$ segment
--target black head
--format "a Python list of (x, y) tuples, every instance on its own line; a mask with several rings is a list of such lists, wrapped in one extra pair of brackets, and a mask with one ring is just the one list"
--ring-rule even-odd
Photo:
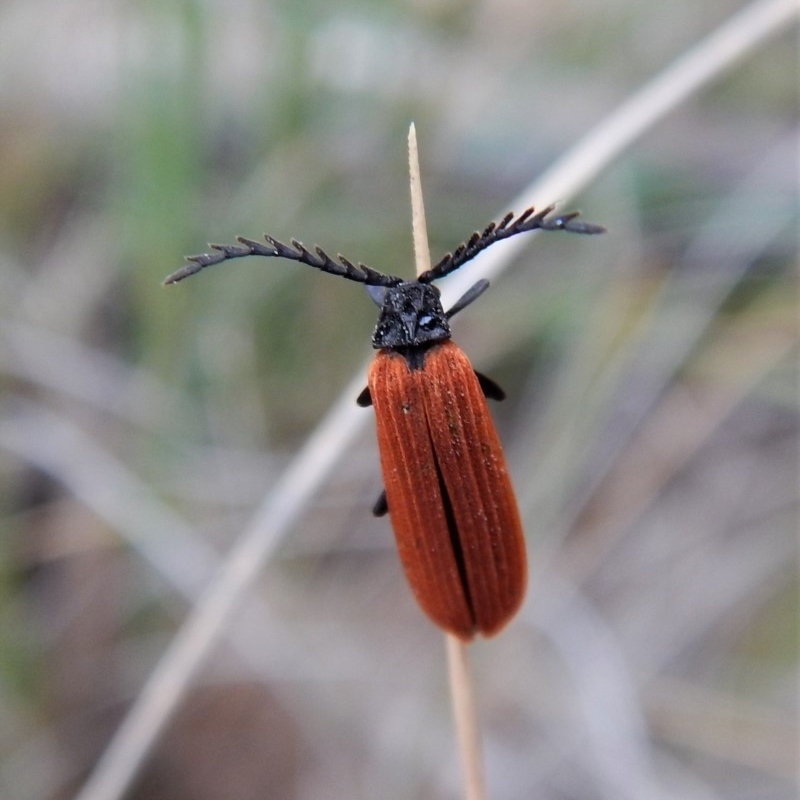
[(372, 338), (373, 348), (412, 348), (450, 338), (451, 334), (447, 316), (442, 307), (439, 290), (433, 285), (412, 281), (389, 287), (366, 286), (367, 290), (374, 302), (382, 308)]

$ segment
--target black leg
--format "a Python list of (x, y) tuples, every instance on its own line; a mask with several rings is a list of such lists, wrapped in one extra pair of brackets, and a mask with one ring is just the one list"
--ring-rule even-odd
[(385, 489), (383, 490), (374, 504), (372, 511), (374, 516), (379, 517), (385, 516), (389, 512)]
[(481, 388), (485, 397), (497, 401), (501, 401), (505, 399), (506, 395), (504, 391), (499, 385), (489, 378), (482, 374), (476, 371), (476, 375), (478, 379)]
[(357, 404), (361, 407), (367, 407), (372, 405), (372, 401), (370, 392), (369, 387), (365, 387), (363, 391), (359, 394), (356, 400)]

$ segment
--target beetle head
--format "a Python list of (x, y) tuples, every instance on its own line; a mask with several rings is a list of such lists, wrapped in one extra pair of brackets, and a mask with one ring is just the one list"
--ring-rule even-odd
[(366, 286), (367, 290), (373, 300), (382, 309), (372, 337), (373, 347), (377, 349), (413, 347), (450, 338), (451, 334), (447, 317), (441, 305), (439, 289), (432, 285), (415, 281), (402, 283), (393, 287)]

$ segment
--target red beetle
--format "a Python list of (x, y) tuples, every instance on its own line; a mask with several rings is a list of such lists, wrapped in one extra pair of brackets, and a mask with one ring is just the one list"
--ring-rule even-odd
[(578, 221), (576, 212), (552, 217), (553, 206), (535, 213), (532, 207), (516, 217), (511, 213), (472, 237), (414, 280), (408, 281), (351, 262), (341, 255), (335, 260), (317, 246), (313, 253), (294, 238), (289, 246), (265, 234), (264, 242), (238, 237), (238, 245), (209, 245), (215, 252), (187, 257), (188, 264), (164, 280), (170, 285), (204, 268), (236, 257), (261, 256), (291, 259), (365, 285), (371, 297), (382, 308), (371, 342), (379, 351), (369, 369), (368, 386), (357, 399), (360, 406), (373, 405), (385, 490), (373, 509), (377, 516), (389, 512), (405, 574), (420, 606), (435, 624), (466, 641), (476, 634), (493, 635), (511, 619), (524, 598), (527, 572), (524, 539), (518, 511), (502, 449), (484, 397), (503, 400), (504, 392), (491, 380), (475, 372), (465, 354), (451, 340), (449, 319), (488, 289), (488, 281), (478, 281), (445, 313), (433, 281), (450, 274), (496, 241), (537, 229), (593, 234), (604, 232), (602, 227)]

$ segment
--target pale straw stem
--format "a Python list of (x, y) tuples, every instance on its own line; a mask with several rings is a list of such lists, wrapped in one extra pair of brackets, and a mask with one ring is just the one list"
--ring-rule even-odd
[[(485, 800), (486, 795), (482, 761), (479, 729), (474, 700), (474, 687), (469, 666), (469, 656), (466, 644), (451, 634), (446, 634), (446, 650), (448, 662), (448, 673), (455, 725), (464, 778), (466, 800)], [(412, 122), (408, 134), (409, 168), (415, 264), (416, 274), (419, 275), (431, 268), (419, 163), (417, 140), (415, 127)]]

